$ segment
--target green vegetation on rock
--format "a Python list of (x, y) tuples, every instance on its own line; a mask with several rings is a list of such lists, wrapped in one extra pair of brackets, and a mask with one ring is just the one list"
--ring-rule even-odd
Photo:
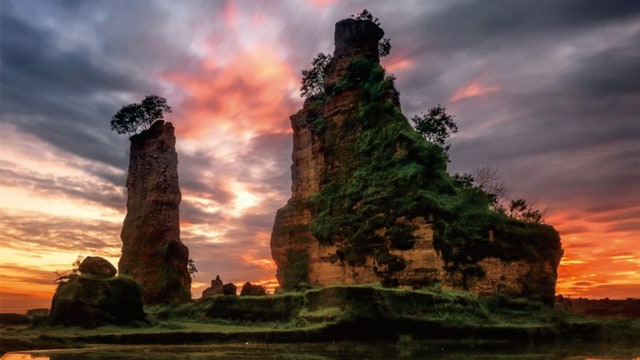
[[(452, 178), (446, 171), (447, 157), (443, 145), (429, 142), (413, 129), (402, 114), (392, 77), (385, 77), (384, 69), (375, 61), (358, 57), (351, 62), (345, 75), (337, 85), (327, 93), (328, 98), (309, 105), (312, 113), (314, 106), (324, 106), (346, 91), (356, 91), (360, 100), (357, 114), (345, 118), (340, 126), (317, 116), (309, 122), (322, 143), (327, 163), (333, 164), (330, 178), (311, 199), (315, 214), (312, 224), (312, 233), (323, 245), (339, 244), (338, 257), (352, 266), (363, 265), (367, 258), (375, 258), (381, 275), (389, 275), (404, 268), (403, 260), (389, 253), (390, 249), (407, 250), (412, 248), (416, 240), (411, 219), (422, 217), (432, 222), (435, 232), (434, 245), (445, 261), (449, 271), (460, 270), (470, 275), (482, 277), (482, 271), (474, 264), (487, 257), (495, 257), (506, 261), (523, 260), (538, 262), (547, 259), (558, 262), (561, 252), (558, 233), (551, 226), (518, 221), (491, 210), (492, 196), (478, 187), (460, 186), (460, 179)], [(345, 135), (345, 129), (352, 130)]]

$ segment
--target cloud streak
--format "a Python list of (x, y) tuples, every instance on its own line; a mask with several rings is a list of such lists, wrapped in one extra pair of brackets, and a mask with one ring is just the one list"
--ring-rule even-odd
[[(2, 152), (0, 159), (0, 237), (1, 245), (29, 264), (11, 271), (42, 279), (42, 273), (73, 260), (80, 250), (118, 258), (119, 232), (124, 214), (128, 140), (109, 131), (109, 118), (122, 106), (154, 93), (165, 96), (175, 111), (168, 118), (176, 127), (182, 201), (181, 212), (182, 236), (200, 270), (195, 281), (194, 296), (218, 273), (226, 281), (273, 281), (274, 271), (268, 246), (274, 213), (290, 197), (291, 133), (288, 117), (302, 106), (298, 94), (300, 70), (309, 67), (314, 54), (332, 51), (334, 22), (363, 10), (360, 2), (278, 0), (269, 2), (237, 0), (197, 3), (177, 3), (167, 0), (132, 2), (120, 0), (106, 2), (6, 0), (0, 8), (0, 76)], [(568, 294), (589, 296), (637, 294), (639, 253), (633, 244), (640, 236), (638, 221), (640, 194), (634, 185), (640, 182), (640, 121), (640, 73), (635, 70), (640, 59), (640, 4), (636, 1), (542, 1), (523, 3), (501, 0), (489, 2), (471, 1), (390, 2), (368, 1), (367, 8), (380, 19), (393, 48), (390, 56), (382, 60), (389, 73), (395, 73), (404, 113), (410, 117), (440, 103), (455, 117), (460, 131), (452, 137), (450, 173), (463, 172), (487, 165), (498, 170), (514, 196), (527, 198), (548, 209), (547, 221), (560, 230), (566, 250), (560, 269), (559, 291)], [(38, 248), (39, 263), (29, 260), (26, 250)], [(13, 292), (2, 289), (12, 299), (24, 299), (16, 286)], [(31, 281), (14, 277), (11, 284)], [(0, 266), (19, 266), (0, 262)]]

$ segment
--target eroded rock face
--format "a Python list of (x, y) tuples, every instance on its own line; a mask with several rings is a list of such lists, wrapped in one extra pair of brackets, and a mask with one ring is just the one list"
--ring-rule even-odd
[(108, 278), (114, 277), (117, 272), (116, 268), (108, 261), (102, 257), (98, 257), (88, 256), (81, 262), (78, 269), (81, 274), (87, 274), (99, 277)]
[(336, 47), (331, 61), (325, 70), (325, 95), (306, 100), (303, 108), (291, 118), (293, 133), (292, 195), (286, 205), (277, 211), (271, 239), (272, 256), (277, 266), (277, 278), (283, 290), (338, 284), (382, 283), (387, 286), (425, 287), (438, 283), (447, 287), (469, 290), (481, 294), (501, 292), (546, 300), (553, 299), (561, 248), (558, 233), (548, 225), (515, 223), (503, 216), (489, 211), (487, 200), (456, 188), (446, 171), (447, 162), (440, 148), (427, 142), (413, 130), (401, 112), (398, 92), (380, 65), (377, 45), (385, 32), (372, 22), (347, 19), (337, 23), (335, 37)]
[(158, 120), (149, 129), (131, 137), (131, 144), (129, 170), (127, 180), (127, 212), (121, 234), (123, 245), (121, 258), (118, 265), (120, 273), (128, 275), (141, 283), (143, 296), (145, 303), (165, 303), (189, 301), (191, 281), (187, 266), (189, 250), (180, 240), (179, 217), (179, 207), (181, 196), (178, 181), (176, 143), (173, 124)]

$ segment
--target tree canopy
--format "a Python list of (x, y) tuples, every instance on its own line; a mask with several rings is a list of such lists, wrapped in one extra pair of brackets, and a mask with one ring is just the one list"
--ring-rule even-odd
[(133, 103), (122, 107), (111, 119), (111, 130), (115, 131), (119, 134), (123, 134), (134, 135), (149, 128), (156, 120), (164, 119), (164, 113), (171, 113), (172, 111), (165, 98), (155, 95), (147, 95), (141, 103)]
[(446, 154), (450, 146), (446, 142), (451, 133), (456, 133), (458, 130), (457, 125), (453, 119), (454, 116), (452, 116), (446, 113), (446, 108), (438, 104), (438, 106), (431, 108), (425, 113), (419, 115), (415, 115), (411, 120), (417, 132), (423, 136), (428, 141), (441, 147)]
[(307, 70), (302, 70), (302, 84), (300, 89), (301, 97), (308, 98), (324, 95), (324, 78), (325, 70), (332, 58), (330, 54), (318, 53), (312, 61), (312, 68)]

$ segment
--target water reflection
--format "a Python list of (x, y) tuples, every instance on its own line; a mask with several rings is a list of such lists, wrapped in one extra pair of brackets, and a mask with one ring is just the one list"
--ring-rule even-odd
[(208, 359), (273, 359), (328, 360), (364, 359), (440, 359), (444, 360), (461, 359), (494, 359), (498, 358), (522, 360), (558, 359), (575, 360), (640, 360), (640, 348), (612, 348), (608, 346), (577, 346), (567, 347), (559, 346), (549, 347), (517, 346), (502, 344), (477, 344), (441, 343), (412, 341), (408, 343), (379, 343), (283, 344), (231, 344), (183, 346), (102, 346), (80, 349), (47, 350), (5, 354), (0, 360), (64, 360), (68, 359), (87, 360), (100, 360), (163, 359), (169, 360), (178, 359), (203, 360)]

